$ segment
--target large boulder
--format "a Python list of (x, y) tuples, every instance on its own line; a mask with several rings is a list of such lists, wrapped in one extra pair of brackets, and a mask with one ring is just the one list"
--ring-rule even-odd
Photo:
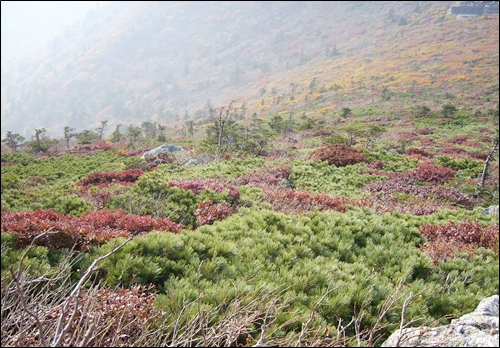
[(453, 320), (450, 324), (435, 328), (426, 327), (410, 328), (395, 331), (382, 345), (382, 347), (463, 347), (499, 347), (499, 295), (494, 295), (481, 301), (475, 311)]
[(155, 156), (160, 153), (170, 152), (174, 152), (183, 151), (183, 147), (177, 146), (173, 144), (164, 144), (154, 149), (148, 151), (144, 153), (141, 157), (142, 158), (153, 156)]

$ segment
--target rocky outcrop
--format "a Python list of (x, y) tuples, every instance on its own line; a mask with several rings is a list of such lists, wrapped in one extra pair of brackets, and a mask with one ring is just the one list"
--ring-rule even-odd
[(161, 153), (183, 151), (183, 147), (177, 146), (173, 144), (164, 144), (154, 149), (148, 151), (144, 153), (141, 157), (142, 158), (153, 156), (155, 156)]
[(453, 320), (450, 324), (435, 328), (424, 327), (414, 328), (408, 328), (394, 332), (382, 345), (382, 347), (479, 347), (499, 347), (499, 296), (495, 295), (482, 300), (475, 311)]

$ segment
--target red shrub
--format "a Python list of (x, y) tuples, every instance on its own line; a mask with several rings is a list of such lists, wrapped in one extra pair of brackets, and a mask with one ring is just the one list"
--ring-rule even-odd
[(488, 153), (474, 152), (468, 152), (468, 155), (469, 157), (481, 160), (486, 160), (488, 156)]
[(55, 213), (53, 210), (38, 210), (34, 212), (24, 212), (9, 214), (2, 213), (1, 232), (13, 232), (17, 233), (17, 244), (19, 248), (27, 247), (34, 238), (44, 232), (50, 232), (42, 237), (40, 237), (36, 240), (36, 245), (41, 245), (56, 249), (69, 248), (76, 247), (77, 249), (82, 248), (85, 243), (85, 231), (80, 228), (73, 222), (74, 218)]
[(167, 219), (154, 219), (149, 216), (127, 216), (123, 210), (115, 211), (104, 210), (100, 211), (92, 211), (83, 215), (79, 218), (58, 214), (51, 210), (38, 210), (34, 212), (25, 212), (9, 214), (2, 214), (1, 232), (16, 232), (18, 247), (22, 248), (30, 244), (35, 237), (48, 231), (51, 232), (37, 239), (34, 243), (56, 249), (69, 248), (76, 248), (76, 250), (85, 250), (89, 244), (101, 243), (120, 236), (127, 237), (133, 234), (148, 232), (152, 230), (178, 232), (184, 227)]
[(486, 143), (491, 144), (493, 140), (490, 136), (483, 135), (482, 134), (479, 138), (480, 141)]
[(456, 136), (448, 140), (447, 142), (453, 144), (457, 144), (461, 145), (464, 142), (468, 140), (469, 136), (467, 135), (458, 135), (460, 136)]
[(234, 213), (234, 207), (228, 203), (224, 202), (219, 204), (213, 204), (211, 200), (206, 201), (198, 202), (198, 208), (194, 212), (195, 217), (196, 215), (197, 226), (212, 224), (216, 221), (221, 221)]
[(427, 162), (420, 162), (417, 169), (410, 172), (411, 177), (421, 182), (426, 182), (439, 185), (451, 180), (455, 177), (456, 171), (450, 168), (444, 167), (439, 165), (435, 165)]
[(275, 210), (287, 213), (292, 213), (301, 214), (306, 212), (313, 211), (316, 207), (319, 211), (328, 210), (333, 210), (341, 212), (345, 212), (346, 208), (342, 199), (324, 194), (312, 194), (305, 191), (299, 191), (291, 189), (283, 189), (279, 190), (275, 189), (267, 189), (265, 192), (265, 200), (272, 205)]
[[(453, 209), (455, 205), (463, 206), (467, 209), (472, 209), (478, 204), (482, 203), (482, 199), (477, 199), (451, 188), (443, 188), (435, 185), (429, 186), (425, 186), (415, 185), (412, 172), (404, 172), (402, 173), (385, 173), (389, 180), (372, 183), (365, 186), (363, 190), (369, 191), (377, 195), (379, 201), (381, 200), (389, 204), (394, 204), (392, 196), (396, 193), (404, 193), (425, 200), (427, 204), (441, 202), (440, 206)], [(383, 172), (378, 175), (384, 174)]]
[(444, 154), (448, 155), (452, 157), (462, 157), (467, 155), (467, 151), (463, 149), (452, 145), (446, 144), (441, 148), (440, 154)]
[(469, 218), (457, 224), (451, 220), (445, 225), (436, 226), (436, 225), (425, 224), (418, 228), (419, 232), (429, 241), (429, 245), (425, 246), (423, 251), (428, 252), (433, 258), (435, 262), (446, 257), (453, 257), (454, 252), (459, 251), (465, 251), (472, 254), (477, 247), (483, 247), (492, 249), (498, 256), (499, 248), (498, 244), (499, 240), (499, 224), (491, 226), (484, 227), (478, 222), (472, 222)]
[(425, 244), (420, 247), (420, 251), (430, 256), (430, 257), (436, 265), (441, 261), (445, 261), (456, 257), (458, 253), (465, 253), (469, 255), (473, 254), (475, 249), (473, 246), (459, 243), (455, 240), (448, 240), (444, 238), (440, 238), (433, 242)]
[(475, 141), (465, 141), (461, 144), (464, 146), (476, 148), (482, 148), (483, 146), (484, 145), (480, 143)]
[(368, 168), (375, 169), (380, 169), (388, 162), (386, 161), (378, 160), (380, 161), (372, 162), (368, 163), (367, 166)]
[(85, 178), (80, 180), (76, 185), (82, 186), (103, 184), (106, 186), (112, 183), (120, 184), (133, 183), (144, 173), (141, 169), (131, 169), (122, 171), (114, 172), (96, 172), (91, 174)]
[(334, 145), (325, 145), (313, 153), (313, 157), (321, 161), (328, 161), (329, 165), (334, 165), (338, 167), (341, 167), (367, 161), (361, 150), (355, 149), (346, 145), (340, 144), (336, 144)]
[(405, 155), (411, 155), (415, 154), (420, 155), (424, 157), (430, 158), (434, 157), (434, 154), (426, 150), (417, 148), (408, 148), (405, 153), (407, 154)]
[(283, 166), (275, 167), (262, 167), (258, 169), (255, 172), (249, 173), (237, 179), (237, 185), (254, 185), (258, 186), (263, 185), (278, 185), (288, 178), (293, 167), (286, 165)]
[(420, 146), (425, 147), (433, 146), (436, 145), (436, 144), (434, 140), (435, 139), (424, 137), (418, 139), (420, 143)]
[(126, 190), (126, 186), (127, 186), (133, 183), (121, 183), (121, 185), (117, 185), (105, 186), (105, 183), (98, 186), (92, 186), (78, 187), (71, 192), (73, 192), (84, 199), (88, 202), (92, 204), (96, 210), (100, 210), (105, 207), (110, 197), (118, 195), (122, 193)]

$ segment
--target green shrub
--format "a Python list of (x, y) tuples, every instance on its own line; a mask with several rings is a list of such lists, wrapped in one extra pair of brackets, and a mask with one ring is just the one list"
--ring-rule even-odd
[(443, 155), (434, 157), (433, 163), (439, 165), (450, 168), (454, 169), (457, 173), (457, 177), (468, 179), (476, 179), (478, 175), (482, 172), (484, 165), (483, 161), (480, 161), (468, 158), (455, 158)]
[(332, 195), (345, 195), (353, 198), (362, 196), (361, 188), (372, 182), (383, 180), (382, 176), (368, 175), (361, 174), (366, 164), (359, 164), (342, 167), (329, 166), (326, 161), (319, 162), (307, 161), (295, 161), (290, 175), (289, 180), (297, 190), (305, 190), (316, 193), (324, 193)]
[[(478, 300), (496, 291), (495, 279), (498, 280), (498, 265), (491, 268), (495, 255), (478, 249), (477, 253), (487, 256), (484, 260), (474, 256), (470, 265), (453, 268), (433, 264), (430, 258), (418, 250), (425, 241), (416, 228), (427, 222), (435, 223), (441, 219), (440, 215), (418, 217), (408, 214), (373, 214), (367, 209), (353, 209), (343, 214), (336, 212), (313, 212), (299, 218), (295, 218), (268, 210), (242, 208), (238, 213), (212, 225), (206, 225), (188, 233), (174, 234), (152, 233), (134, 240), (105, 262), (101, 268), (108, 286), (154, 283), (166, 296), (161, 296), (161, 307), (179, 311), (183, 304), (196, 300), (199, 293), (203, 294), (200, 300), (203, 308), (213, 308), (235, 297), (234, 287), (246, 289), (246, 293), (257, 296), (252, 290), (267, 286), (273, 289), (290, 289), (283, 295), (290, 301), (288, 308), (278, 315), (278, 322), (283, 323), (294, 315), (307, 317), (316, 301), (325, 293), (329, 284), (336, 289), (326, 297), (318, 310), (316, 325), (337, 325), (339, 318), (350, 320), (365, 303), (367, 307), (362, 325), (369, 327), (376, 322), (379, 309), (390, 294), (399, 293), (402, 302), (411, 293), (421, 292), (422, 296), (408, 307), (408, 313), (422, 318), (437, 319), (462, 300), (470, 311)], [(463, 280), (473, 269), (476, 274), (467, 287), (451, 285), (443, 281), (448, 276)], [(388, 326), (383, 333), (387, 336), (398, 324), (400, 319), (396, 310), (386, 318)], [(94, 258), (109, 251), (113, 244), (109, 243), (95, 250)], [(286, 334), (299, 327), (293, 321), (284, 328)], [(454, 220), (464, 214), (456, 212)], [(467, 212), (471, 216), (479, 212)], [(444, 309), (440, 309), (435, 303), (442, 305)]]
[(364, 149), (364, 155), (370, 163), (371, 162), (384, 161), (384, 165), (380, 169), (385, 171), (392, 172), (401, 172), (416, 169), (419, 160), (409, 158), (402, 155), (379, 151), (373, 151), (369, 149)]

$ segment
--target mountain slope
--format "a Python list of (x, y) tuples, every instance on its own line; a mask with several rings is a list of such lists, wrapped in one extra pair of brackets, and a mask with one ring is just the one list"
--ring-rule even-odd
[(313, 114), (326, 107), (330, 113), (344, 107), (360, 107), (375, 103), (386, 111), (418, 102), (436, 106), (436, 96), (453, 96), (455, 105), (476, 108), (490, 108), (498, 106), (498, 15), (459, 20), (445, 14), (451, 2), (121, 2), (89, 12), (85, 20), (67, 29), (64, 36), (55, 38), (46, 48), (2, 69), (2, 129), (30, 136), (36, 128), (45, 127), (51, 136), (60, 136), (64, 126), (91, 129), (106, 119), (112, 127), (119, 123), (136, 125), (149, 120), (172, 126), (175, 121), (206, 117), (208, 109), (238, 98), (238, 107), (245, 101), (246, 117), (255, 113), (260, 116), (284, 110), (301, 109)]

